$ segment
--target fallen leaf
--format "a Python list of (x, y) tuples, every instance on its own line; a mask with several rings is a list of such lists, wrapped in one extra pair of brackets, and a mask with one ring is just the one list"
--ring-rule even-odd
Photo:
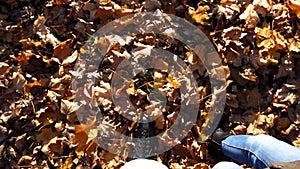
[(207, 11), (210, 10), (209, 6), (198, 6), (197, 10), (192, 9), (194, 8), (189, 8), (188, 11), (189, 13), (195, 21), (195, 22), (199, 23), (203, 25), (207, 24), (206, 21), (210, 18), (207, 14)]
[(39, 16), (34, 22), (34, 28), (33, 26), (34, 33), (35, 31), (37, 35), (42, 39), (45, 44), (48, 42), (54, 46), (58, 46), (56, 45), (60, 42), (59, 41), (54, 35), (50, 33), (50, 29), (46, 26), (45, 27), (46, 18), (43, 16)]
[(53, 56), (63, 61), (72, 54), (72, 48), (71, 50), (70, 46), (72, 42), (72, 41), (73, 40), (69, 39), (67, 40), (63, 42), (62, 42), (54, 48), (54, 51)]
[(289, 0), (287, 4), (287, 6), (293, 10), (296, 14), (299, 19), (300, 17), (300, 2), (297, 0)]
[(56, 137), (58, 133), (55, 131), (51, 129), (53, 128), (49, 127), (47, 128), (43, 128), (41, 129), (39, 135), (38, 133), (37, 140), (38, 142), (42, 142), (44, 144), (48, 144), (52, 138)]

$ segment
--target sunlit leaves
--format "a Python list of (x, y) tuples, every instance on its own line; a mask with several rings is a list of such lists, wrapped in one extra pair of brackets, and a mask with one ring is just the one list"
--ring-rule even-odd
[(195, 21), (195, 22), (199, 23), (203, 25), (207, 23), (205, 22), (210, 18), (207, 14), (207, 11), (210, 10), (209, 6), (200, 6), (196, 9), (198, 10), (194, 10), (193, 8), (189, 8), (189, 13)]

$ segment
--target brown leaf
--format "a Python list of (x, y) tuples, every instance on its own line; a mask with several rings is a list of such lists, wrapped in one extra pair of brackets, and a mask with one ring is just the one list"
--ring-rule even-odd
[(227, 93), (226, 98), (227, 98), (226, 101), (226, 105), (230, 107), (237, 108), (239, 107), (239, 103), (237, 99), (237, 96), (233, 94)]
[(25, 85), (27, 82), (25, 78), (21, 72), (13, 72), (12, 78), (12, 82), (11, 87), (6, 90), (7, 95), (8, 94), (13, 92), (17, 92), (22, 94), (24, 93), (24, 89)]
[(61, 113), (66, 115), (71, 114), (76, 112), (80, 107), (77, 102), (71, 102), (67, 100), (62, 99), (61, 101), (60, 110)]
[(75, 61), (78, 57), (79, 55), (77, 49), (76, 51), (72, 53), (73, 54), (69, 56), (63, 60), (62, 65), (64, 66), (68, 66), (72, 64), (74, 61), (75, 63)]
[(254, 0), (253, 3), (253, 4), (258, 12), (259, 13), (263, 16), (266, 16), (267, 12), (268, 14), (272, 8), (272, 1), (270, 0)]
[(49, 128), (45, 128), (41, 129), (39, 135), (38, 133), (37, 140), (38, 142), (42, 142), (44, 144), (48, 144), (51, 139), (57, 136), (58, 133), (56, 131), (52, 130), (52, 129), (50, 126)]
[(4, 76), (7, 72), (8, 74), (8, 72), (10, 66), (8, 64), (4, 62), (0, 62), (0, 77)]
[[(78, 155), (84, 155), (85, 152), (88, 156), (94, 152), (97, 145), (92, 139), (89, 139), (89, 135), (85, 132), (87, 131), (91, 131), (87, 129), (91, 126), (90, 124), (86, 126), (82, 125), (76, 125), (75, 128), (75, 137), (71, 139), (71, 141), (73, 144), (77, 144), (76, 153)], [(94, 138), (94, 133), (93, 136)]]
[(97, 14), (96, 14), (98, 18), (102, 20), (106, 20), (110, 18), (111, 18), (115, 11), (113, 8), (114, 7), (108, 6), (99, 6), (97, 10)]
[(69, 39), (67, 40), (63, 42), (62, 42), (54, 48), (54, 51), (53, 56), (63, 61), (72, 54), (72, 48), (71, 50), (70, 46), (72, 42), (72, 41), (73, 40)]
[(287, 6), (293, 10), (296, 14), (299, 19), (300, 17), (300, 2), (297, 0), (289, 0)]
[(48, 146), (50, 151), (58, 154), (62, 154), (64, 149), (64, 145), (66, 142), (67, 141), (66, 138), (58, 138), (57, 136), (53, 138), (49, 141), (49, 142), (47, 146)]
[(19, 165), (29, 165), (32, 161), (33, 157), (26, 155), (24, 155), (19, 159), (18, 164)]
[(45, 44), (48, 42), (54, 46), (56, 46), (59, 42), (59, 41), (54, 35), (50, 33), (50, 29), (46, 26), (45, 27), (46, 18), (43, 16), (39, 16), (34, 22), (34, 33), (35, 31), (37, 35), (42, 39)]
[(286, 117), (283, 117), (281, 118), (277, 121), (275, 125), (275, 129), (280, 132), (283, 130), (285, 130), (291, 125), (291, 121)]

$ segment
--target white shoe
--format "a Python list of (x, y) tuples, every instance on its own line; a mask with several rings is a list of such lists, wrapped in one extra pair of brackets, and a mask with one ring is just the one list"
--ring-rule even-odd
[(122, 168), (123, 169), (168, 169), (165, 165), (159, 162), (154, 160), (144, 159), (136, 159), (131, 161), (130, 161), (126, 163), (125, 164)]

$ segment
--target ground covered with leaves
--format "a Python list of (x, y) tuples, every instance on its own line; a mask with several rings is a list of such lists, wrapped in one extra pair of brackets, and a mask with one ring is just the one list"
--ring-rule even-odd
[[(83, 108), (74, 102), (74, 93), (79, 91), (73, 90), (71, 86), (72, 79), (82, 76), (74, 67), (80, 53), (84, 53), (83, 45), (99, 29), (113, 20), (136, 13), (157, 11), (178, 16), (185, 19), (203, 31), (215, 46), (222, 60), (226, 74), (227, 87), (226, 104), (220, 126), (233, 134), (268, 134), (300, 148), (300, 68), (300, 2), (296, 0), (208, 0), (199, 1), (183, 0), (178, 1), (152, 0), (140, 1), (118, 0), (7, 0), (0, 3), (0, 131), (0, 168), (9, 168), (19, 166), (28, 167), (32, 166), (44, 168), (120, 168), (131, 158), (113, 154), (102, 149), (92, 139), (96, 131), (85, 132), (83, 128), (88, 127), (79, 123), (76, 112)], [(136, 35), (132, 41), (124, 46), (114, 46), (108, 53), (99, 69), (102, 73), (96, 86), (85, 86), (92, 89), (98, 97), (99, 110), (107, 117), (107, 121), (121, 133), (130, 136), (138, 136), (140, 126), (134, 122), (120, 118), (121, 114), (114, 113), (119, 109), (114, 106), (111, 99), (104, 99), (111, 95), (110, 81), (114, 71), (127, 51), (131, 51), (132, 47), (159, 46), (182, 57), (189, 64), (195, 63), (192, 52), (176, 41), (168, 42), (169, 38), (149, 33), (148, 35)], [(181, 85), (180, 81), (162, 70), (149, 69), (142, 74), (138, 74), (129, 84), (129, 88), (116, 90), (116, 94), (124, 90), (138, 109), (164, 114), (149, 126), (154, 135), (170, 127), (176, 118), (176, 112), (181, 93), (177, 90)], [(218, 154), (208, 156), (206, 144), (198, 141), (199, 136), (210, 105), (210, 85), (206, 71), (201, 67), (195, 75), (201, 96), (199, 117), (197, 122), (192, 129), (180, 143), (170, 150), (151, 158), (162, 162), (170, 168), (211, 168), (218, 160)], [(168, 95), (168, 109), (161, 110), (151, 106), (148, 96), (155, 89), (159, 89)], [(90, 97), (94, 94), (82, 90), (83, 97)]]

